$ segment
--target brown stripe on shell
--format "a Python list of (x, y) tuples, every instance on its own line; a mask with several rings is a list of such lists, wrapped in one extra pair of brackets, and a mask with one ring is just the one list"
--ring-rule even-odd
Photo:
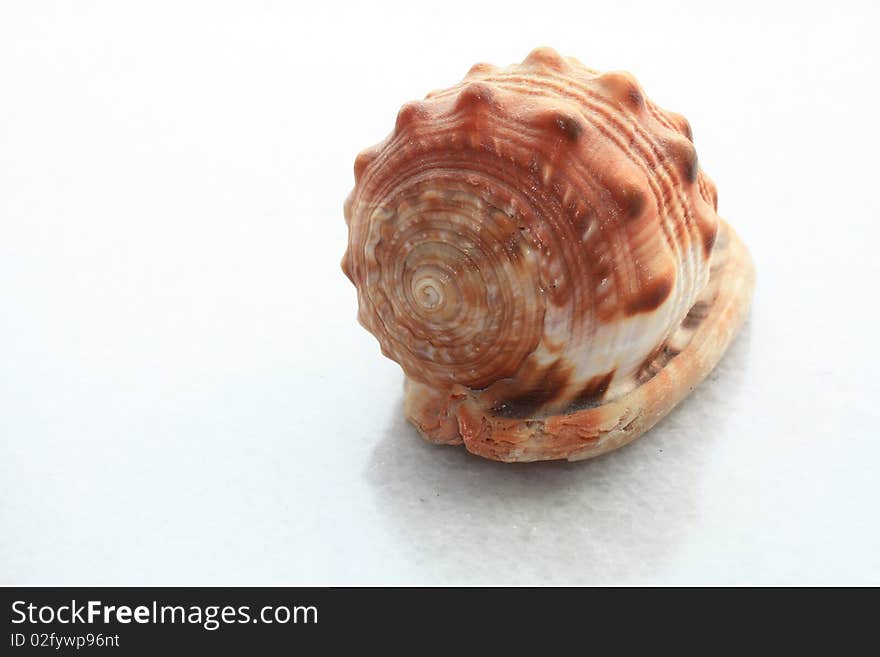
[(631, 185), (622, 185), (612, 189), (616, 205), (621, 209), (622, 215), (627, 219), (636, 219), (642, 215), (646, 205), (646, 198), (644, 193), (636, 187)]
[(689, 183), (693, 183), (697, 181), (698, 167), (698, 160), (696, 151), (693, 145), (689, 140), (678, 137), (669, 142), (668, 148), (670, 155), (677, 164), (682, 179)]
[(576, 142), (582, 133), (584, 128), (580, 121), (576, 118), (571, 116), (560, 115), (555, 118), (555, 124), (567, 139), (571, 142)]
[(502, 417), (513, 418), (522, 418), (531, 416), (552, 402), (566, 387), (571, 377), (571, 367), (559, 359), (545, 370), (536, 374), (533, 379), (536, 383), (527, 389), (503, 400), (495, 404), (492, 409), (493, 413)]
[(699, 301), (693, 305), (683, 320), (682, 325), (685, 329), (692, 330), (697, 328), (707, 316), (712, 305), (707, 301)]
[(634, 88), (627, 91), (627, 99), (630, 106), (634, 109), (641, 109), (644, 104), (644, 97), (641, 91), (635, 88)]
[(631, 74), (624, 71), (612, 71), (599, 76), (599, 80), (609, 91), (611, 96), (630, 109), (637, 112), (645, 107), (645, 99), (637, 81)]
[(718, 224), (707, 226), (701, 223), (700, 228), (703, 239), (703, 243), (704, 255), (708, 258), (711, 254), (713, 248), (718, 234)]
[(642, 285), (641, 289), (630, 297), (626, 305), (625, 310), (626, 314), (630, 316), (653, 311), (660, 307), (669, 296), (673, 288), (673, 276), (660, 276), (648, 283)]
[(616, 370), (612, 370), (604, 375), (599, 375), (590, 379), (573, 400), (569, 404), (564, 412), (571, 413), (589, 407), (597, 405), (602, 401), (615, 374)]
[(680, 352), (664, 344), (650, 355), (640, 366), (636, 372), (635, 379), (639, 385), (643, 384), (651, 379), (676, 356)]

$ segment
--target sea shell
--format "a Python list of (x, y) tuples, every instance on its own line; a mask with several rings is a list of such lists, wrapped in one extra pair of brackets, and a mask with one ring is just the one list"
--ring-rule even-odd
[(399, 363), (407, 376), (405, 413), (428, 440), (460, 445), (481, 456), (506, 461), (589, 458), (623, 445), (654, 425), (714, 367), (747, 314), (754, 273), (748, 252), (729, 226), (718, 218), (716, 187), (699, 167), (688, 120), (651, 103), (634, 77), (624, 72), (599, 73), (548, 48), (538, 48), (520, 64), (504, 68), (478, 63), (458, 85), (402, 106), (392, 133), (381, 143), (360, 153), (354, 164), (356, 184), (344, 206), (350, 236), (342, 268), (358, 289), (359, 321), (377, 337), (383, 353)]

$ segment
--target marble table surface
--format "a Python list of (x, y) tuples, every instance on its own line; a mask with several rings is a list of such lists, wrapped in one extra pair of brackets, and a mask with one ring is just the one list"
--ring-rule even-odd
[[(724, 10), (699, 2), (665, 9), (625, 3), (530, 16), (526, 6), (458, 6), (429, 17), (408, 3), (388, 12), (327, 6), (297, 13), (296, 3), (183, 3), (139, 9), (108, 2), (79, 6), (28, 3), (0, 8), (0, 304), (0, 584), (880, 584), (880, 386), (877, 378), (880, 268), (875, 116), (876, 9), (865, 3), (770, 8), (746, 2)], [(721, 211), (753, 251), (759, 278), (751, 318), (718, 369), (656, 429), (626, 448), (591, 462), (503, 465), (425, 443), (402, 418), (402, 374), (356, 321), (356, 293), (338, 267), (347, 239), (341, 210), (356, 152), (389, 132), (400, 103), (458, 80), (474, 61), (514, 62), (542, 43), (603, 69), (631, 69), (655, 101), (690, 117), (702, 165), (719, 185)]]

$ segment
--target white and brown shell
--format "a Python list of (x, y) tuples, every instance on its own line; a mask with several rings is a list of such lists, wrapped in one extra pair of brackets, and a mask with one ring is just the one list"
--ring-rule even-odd
[(405, 413), (427, 439), (440, 443), (459, 444), (484, 457), (506, 461), (589, 458), (625, 444), (655, 424), (715, 366), (747, 313), (753, 282), (751, 258), (731, 228), (717, 217), (717, 189), (699, 167), (688, 121), (651, 103), (633, 76), (623, 72), (600, 73), (542, 47), (519, 64), (504, 68), (478, 63), (460, 84), (403, 106), (393, 132), (378, 145), (359, 154), (355, 163), (356, 186), (344, 205), (350, 238), (342, 267), (357, 288), (360, 322), (377, 337), (383, 353), (399, 363), (407, 376)]

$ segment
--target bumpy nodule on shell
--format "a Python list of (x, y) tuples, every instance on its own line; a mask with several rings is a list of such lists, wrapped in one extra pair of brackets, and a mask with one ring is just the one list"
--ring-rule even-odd
[(653, 104), (633, 77), (623, 72), (600, 73), (544, 47), (531, 53), (521, 64), (502, 69), (479, 63), (459, 85), (402, 106), (392, 133), (383, 142), (362, 152), (355, 161), (356, 185), (345, 205), (350, 239), (342, 267), (358, 289), (359, 321), (377, 337), (384, 354), (398, 362), (411, 380), (434, 390), (468, 389), (496, 414), (525, 419), (602, 403), (636, 386), (641, 371), (685, 318), (709, 278), (710, 258), (718, 229), (715, 185), (700, 171), (688, 121)]

